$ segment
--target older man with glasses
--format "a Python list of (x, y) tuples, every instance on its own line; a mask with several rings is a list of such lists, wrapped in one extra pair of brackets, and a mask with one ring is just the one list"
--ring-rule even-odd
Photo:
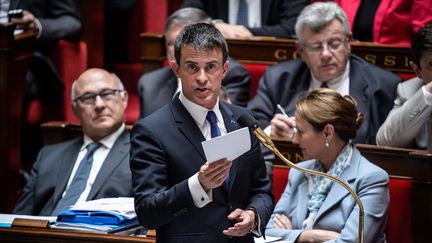
[(130, 135), (124, 125), (124, 113), (128, 100), (128, 94), (123, 85), (117, 76), (104, 70), (95, 68), (84, 71), (72, 86), (72, 106), (75, 114), (80, 121), (83, 131), (83, 137), (54, 145), (49, 145), (42, 148), (31, 171), (31, 175), (14, 210), (14, 214), (39, 215), (56, 215), (76, 204), (84, 201), (108, 197), (125, 197), (132, 196), (131, 172), (129, 166)]
[[(325, 87), (338, 91), (341, 95), (351, 95), (357, 101), (359, 111), (363, 113), (365, 117), (362, 127), (358, 130), (357, 137), (353, 139), (353, 143), (375, 143), (375, 134), (391, 109), (395, 98), (397, 84), (402, 80), (398, 76), (369, 63), (362, 59), (351, 54), (351, 48), (350, 43), (352, 36), (346, 15), (337, 4), (329, 2), (317, 2), (304, 8), (299, 16), (295, 27), (297, 38), (297, 50), (302, 59), (283, 62), (268, 68), (262, 77), (256, 97), (249, 103), (248, 107), (253, 113), (259, 123), (274, 139), (291, 141), (295, 126), (294, 113), (296, 100), (302, 92)], [(278, 104), (282, 106), (287, 115), (279, 113)]]

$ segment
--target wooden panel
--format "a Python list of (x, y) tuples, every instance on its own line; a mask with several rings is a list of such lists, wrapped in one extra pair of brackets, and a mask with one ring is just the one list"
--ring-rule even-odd
[(25, 78), (28, 67), (28, 62), (32, 54), (32, 44), (35, 38), (35, 33), (30, 33), (26, 32), (16, 36), (14, 34), (15, 25), (10, 23), (5, 24), (0, 24), (0, 120), (0, 155), (1, 159), (0, 164), (0, 193), (1, 197), (0, 204), (0, 212), (11, 212), (18, 195), (19, 185), (20, 153), (20, 144), (22, 113), (21, 115)]
[(142, 49), (141, 60), (143, 64), (143, 72), (145, 73), (161, 68), (165, 59), (165, 55), (166, 53), (164, 39), (163, 35), (151, 33), (141, 33), (142, 45)]
[[(230, 56), (242, 63), (267, 64), (272, 64), (287, 60), (296, 59), (299, 57), (295, 47), (295, 40), (291, 39), (284, 39), (265, 37), (255, 37), (247, 40), (231, 39), (227, 39)], [(410, 49), (406, 47), (360, 42), (352, 42), (352, 53), (353, 53), (376, 65), (399, 74), (414, 74), (409, 65), (410, 55)], [(151, 67), (146, 72), (156, 69), (162, 66), (162, 61), (159, 66), (146, 64), (149, 62), (154, 64), (154, 60), (165, 59), (165, 52), (154, 51), (155, 50), (164, 50), (163, 36), (150, 33), (142, 33), (141, 37), (143, 45), (142, 54), (142, 59), (144, 67)], [(153, 50), (153, 52), (148, 51)]]
[[(80, 124), (69, 123), (65, 121), (51, 121), (42, 124), (41, 126), (43, 131), (44, 145), (54, 144), (77, 138), (82, 136), (82, 128)], [(130, 130), (132, 129), (132, 125), (126, 125), (126, 128)]]

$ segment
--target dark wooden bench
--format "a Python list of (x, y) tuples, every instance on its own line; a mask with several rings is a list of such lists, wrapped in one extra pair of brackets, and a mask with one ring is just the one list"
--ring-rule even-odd
[[(243, 64), (255, 64), (268, 65), (287, 60), (295, 59), (299, 57), (295, 47), (295, 40), (291, 39), (284, 39), (264, 37), (256, 37), (248, 40), (228, 39), (229, 55)], [(410, 49), (406, 47), (360, 42), (352, 42), (352, 52), (370, 62), (390, 71), (403, 75), (411, 76), (415, 74), (410, 67), (409, 63), (410, 59)], [(165, 44), (163, 35), (152, 33), (141, 33), (142, 45), (142, 49), (141, 60), (143, 64), (143, 68), (144, 72), (155, 70), (163, 66), (165, 59)]]
[[(252, 77), (252, 81), (250, 91), (250, 98), (254, 97), (256, 93), (260, 79), (267, 66), (273, 64), (286, 60), (297, 59), (299, 56), (295, 46), (295, 40), (291, 39), (283, 39), (267, 37), (253, 37), (255, 38), (245, 40), (233, 39), (227, 39), (229, 50), (229, 55), (244, 65), (249, 71)], [(366, 42), (352, 42), (352, 53), (353, 53), (374, 64), (388, 70), (398, 74), (405, 80), (414, 77), (415, 75), (410, 66), (410, 49), (406, 47), (378, 44)], [(163, 67), (166, 63), (166, 54), (164, 37), (160, 34), (150, 33), (141, 33), (142, 45), (142, 51), (141, 58), (144, 73)]]

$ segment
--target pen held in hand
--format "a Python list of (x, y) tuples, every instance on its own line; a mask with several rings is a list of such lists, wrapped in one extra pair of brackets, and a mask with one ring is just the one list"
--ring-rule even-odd
[[(277, 104), (277, 107), (284, 116), (288, 117), (287, 113), (286, 113), (284, 108), (279, 104)], [(294, 132), (295, 134), (297, 131), (296, 127), (295, 126), (292, 127)]]
[(288, 116), (283, 108), (280, 104), (277, 104), (277, 107), (284, 116)]

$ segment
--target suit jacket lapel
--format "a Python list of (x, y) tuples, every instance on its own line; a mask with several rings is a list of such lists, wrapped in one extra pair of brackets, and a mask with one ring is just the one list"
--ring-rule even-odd
[(129, 132), (125, 129), (121, 135), (117, 139), (112, 148), (108, 154), (100, 170), (97, 175), (95, 180), (91, 188), (91, 190), (86, 200), (93, 200), (96, 195), (105, 183), (109, 178), (112, 173), (126, 156), (128, 155), (130, 147)]
[(170, 105), (170, 108), (172, 112), (174, 120), (176, 123), (178, 128), (181, 132), (189, 141), (203, 159), (206, 160), (204, 152), (202, 147), (201, 142), (205, 140), (205, 138), (198, 127), (195, 121), (186, 109), (181, 103), (179, 99), (178, 93)]
[(227, 24), (229, 21), (228, 15), (228, 11), (229, 5), (228, 4), (229, 0), (219, 0), (218, 3), (218, 11), (220, 19), (224, 20)]
[(266, 25), (268, 18), (269, 20), (270, 8), (272, 4), (273, 0), (264, 0), (262, 1), (261, 2), (261, 21), (262, 25)]
[(368, 97), (368, 92), (367, 90), (368, 86), (363, 75), (363, 69), (360, 67), (358, 67), (358, 64), (352, 56), (350, 59), (350, 72), (349, 79), (350, 77), (349, 89), (349, 93), (356, 101), (358, 106), (358, 110), (362, 112), (364, 116), (363, 122), (357, 133), (359, 135), (355, 139), (355, 141), (366, 141), (368, 134), (367, 130), (368, 130), (370, 118), (370, 100)]
[(10, 1), (9, 10), (17, 9), (20, 4), (21, 0), (12, 0)]
[(308, 179), (306, 175), (304, 175), (305, 179), (299, 186), (298, 191), (301, 192), (305, 192), (303, 193), (299, 193), (298, 199), (297, 202), (297, 214), (296, 216), (298, 224), (301, 226), (304, 220), (306, 219), (308, 211), (308, 206), (307, 208), (308, 202)]
[[(227, 105), (221, 102), (220, 103), (220, 110), (224, 120), (224, 124), (227, 131), (227, 133), (231, 132), (240, 128), (240, 126), (237, 122), (234, 116), (234, 115)], [(235, 159), (232, 164), (231, 168), (230, 169), (230, 180), (229, 189), (231, 189), (234, 182), (236, 178), (238, 167), (239, 166), (237, 161), (239, 160)]]
[(66, 188), (67, 183), (71, 175), (74, 166), (78, 156), (78, 154), (83, 143), (83, 139), (79, 139), (72, 143), (72, 144), (70, 149), (67, 149), (65, 153), (58, 162), (59, 163), (60, 163), (58, 174), (57, 173), (56, 185), (53, 197), (53, 205), (55, 206), (57, 202), (61, 197), (63, 193)]
[[(350, 196), (348, 191), (344, 187), (340, 185), (336, 182), (334, 182), (326, 198), (318, 212), (315, 222), (319, 221), (319, 217), (323, 215), (327, 211), (330, 209), (340, 201), (347, 196)], [(355, 149), (353, 151), (352, 158), (350, 164), (344, 171), (340, 177), (341, 180), (346, 182), (352, 189), (353, 187), (352, 183), (355, 179), (357, 174), (358, 165), (359, 165), (360, 156), (359, 152)]]
[(301, 70), (297, 76), (296, 77), (292, 77), (293, 81), (292, 80), (291, 85), (288, 90), (288, 91), (281, 90), (278, 92), (282, 92), (281, 105), (284, 107), (286, 111), (289, 116), (293, 116), (295, 111), (295, 105), (296, 101), (301, 94), (309, 89), (311, 77), (310, 75), (310, 71), (307, 70), (306, 65), (305, 63), (302, 63), (302, 67), (299, 69)]
[(170, 77), (168, 78), (167, 78), (166, 82), (162, 82), (158, 83), (159, 88), (159, 92), (156, 94), (151, 95), (157, 98), (158, 96), (162, 96), (164, 98), (163, 103), (164, 101), (164, 105), (169, 103), (172, 100), (176, 90), (178, 86), (178, 82), (177, 78), (173, 72), (170, 67), (167, 67), (167, 71), (171, 75), (166, 75)]

